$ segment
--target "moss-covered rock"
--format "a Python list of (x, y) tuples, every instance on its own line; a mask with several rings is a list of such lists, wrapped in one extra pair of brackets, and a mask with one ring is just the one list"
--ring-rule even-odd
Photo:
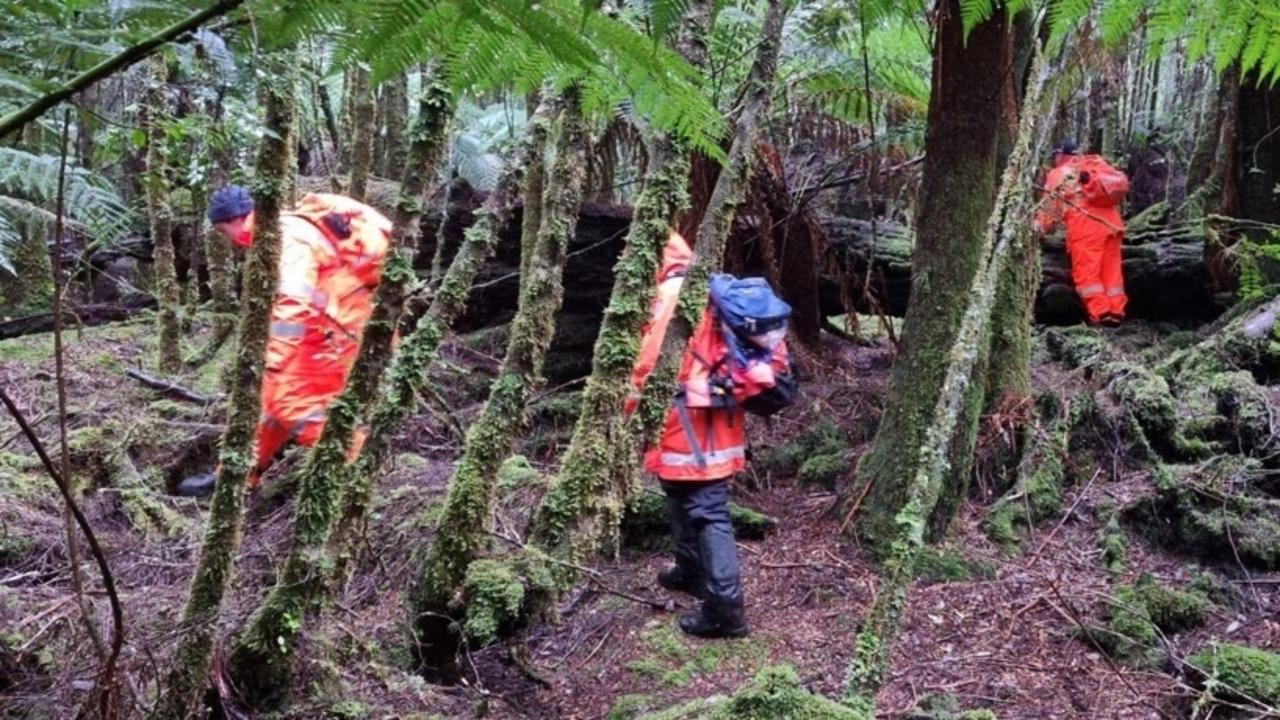
[(463, 584), (463, 591), (467, 599), (463, 629), (467, 640), (480, 646), (490, 643), (498, 638), (500, 632), (518, 620), (525, 595), (525, 590), (521, 579), (509, 565), (495, 560), (480, 559), (474, 561), (468, 566)]
[(1209, 605), (1207, 596), (1197, 589), (1183, 590), (1169, 587), (1156, 581), (1150, 575), (1144, 575), (1139, 580), (1135, 588), (1152, 622), (1161, 630), (1168, 633), (1176, 632), (1195, 627), (1203, 623)]
[(1225, 455), (1194, 465), (1158, 465), (1153, 471), (1154, 495), (1130, 503), (1122, 512), (1122, 519), (1130, 528), (1159, 545), (1213, 561), (1241, 562), (1264, 569), (1280, 568), (1280, 501), (1257, 490), (1257, 485), (1271, 475), (1258, 460), (1237, 455)]
[(818, 460), (808, 471), (808, 481), (823, 484), (836, 469), (835, 464), (842, 462), (847, 463), (850, 450), (849, 439), (846, 432), (832, 420), (825, 419), (813, 429), (775, 448), (769, 448), (759, 452), (759, 468), (776, 476), (789, 477), (804, 472), (804, 466), (810, 462)]
[[(624, 513), (621, 527), (623, 545), (634, 548), (652, 550), (668, 548), (670, 528), (667, 502), (664, 495), (654, 492), (643, 492), (628, 504)], [(729, 503), (730, 515), (736, 537), (745, 540), (761, 540), (776, 528), (776, 520), (759, 512), (734, 503)]]
[(1118, 586), (1107, 604), (1108, 620), (1106, 627), (1093, 627), (1089, 635), (1114, 657), (1136, 667), (1152, 665), (1159, 659), (1158, 640), (1161, 635), (1174, 633), (1202, 624), (1208, 607), (1208, 598), (1197, 589), (1181, 590), (1161, 584), (1149, 575), (1143, 575), (1135, 584)]
[(31, 537), (9, 534), (0, 534), (0, 567), (12, 567), (20, 564), (37, 550), (37, 544)]
[(840, 479), (848, 476), (852, 468), (849, 456), (844, 452), (815, 455), (805, 460), (800, 466), (797, 477), (800, 484), (817, 486), (833, 490)]
[(1213, 645), (1187, 658), (1188, 664), (1204, 675), (1216, 694), (1264, 703), (1273, 707), (1280, 705), (1280, 654), (1248, 646), (1227, 643)]
[(1106, 339), (1095, 329), (1083, 326), (1073, 326), (1065, 328), (1057, 328), (1044, 332), (1044, 343), (1051, 357), (1073, 368), (1090, 368), (1100, 363), (1108, 357), (1110, 352)]

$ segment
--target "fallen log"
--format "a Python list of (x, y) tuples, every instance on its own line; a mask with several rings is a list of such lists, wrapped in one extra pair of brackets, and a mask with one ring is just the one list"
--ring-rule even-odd
[(207, 396), (172, 381), (156, 377), (134, 368), (128, 368), (125, 372), (126, 376), (137, 381), (146, 386), (170, 397), (202, 405), (208, 405), (220, 400), (223, 396)]
[[(129, 298), (119, 303), (102, 303), (82, 305), (74, 308), (64, 309), (62, 314), (64, 322), (87, 326), (95, 326), (129, 319), (141, 311), (155, 307), (154, 298), (140, 296)], [(54, 324), (54, 313), (48, 312), (6, 320), (0, 323), (0, 340), (9, 339), (36, 333), (51, 332)]]

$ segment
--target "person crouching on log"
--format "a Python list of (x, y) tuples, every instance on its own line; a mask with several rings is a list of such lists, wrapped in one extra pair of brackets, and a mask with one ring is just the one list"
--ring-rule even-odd
[(1053, 166), (1046, 179), (1044, 204), (1036, 219), (1040, 234), (1049, 233), (1060, 221), (1066, 225), (1066, 246), (1070, 261), (1073, 281), (1091, 324), (1113, 327), (1119, 325), (1125, 317), (1127, 301), (1122, 270), (1122, 246), (1126, 228), (1119, 209), (1130, 187), (1127, 175), (1108, 164), (1100, 155), (1080, 155), (1075, 141), (1067, 139), (1053, 149)]
[[(736, 544), (728, 506), (730, 480), (746, 466), (745, 412), (768, 415), (794, 402), (796, 391), (784, 339), (791, 310), (761, 278), (737, 279), (728, 275), (713, 275), (710, 282), (710, 302), (687, 345), (679, 372), (677, 385), (659, 442), (645, 451), (645, 469), (657, 476), (667, 497), (676, 565), (658, 574), (657, 581), (665, 589), (688, 593), (702, 599), (701, 611), (680, 616), (678, 625), (684, 633), (707, 638), (743, 637), (748, 634)], [(632, 376), (633, 392), (625, 404), (628, 414), (636, 408), (641, 390), (655, 365), (692, 252), (679, 234), (671, 233), (658, 276), (659, 289)]]
[[(329, 403), (342, 391), (357, 354), (364, 327), (372, 313), (373, 298), (387, 253), (392, 224), (385, 216), (367, 205), (343, 196), (313, 193), (305, 196), (294, 211), (281, 214), (281, 252), (278, 287), (272, 310), (261, 390), (262, 413), (255, 440), (255, 464), (248, 477), (249, 488), (256, 488), (262, 475), (289, 441), (310, 447), (319, 439)], [(246, 188), (230, 185), (213, 194), (207, 215), (214, 228), (239, 248), (248, 248), (253, 240), (254, 200)], [(215, 472), (183, 479), (176, 490), (180, 495), (203, 496), (212, 493)], [(358, 431), (350, 452), (354, 455), (363, 445), (364, 435)]]

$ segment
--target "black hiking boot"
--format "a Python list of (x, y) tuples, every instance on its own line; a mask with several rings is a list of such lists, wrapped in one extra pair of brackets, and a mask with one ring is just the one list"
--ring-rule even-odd
[(211, 496), (215, 485), (216, 473), (211, 472), (190, 476), (184, 479), (175, 487), (175, 495), (186, 497), (205, 498)]
[(1117, 314), (1111, 313), (1106, 313), (1100, 318), (1099, 323), (1102, 327), (1111, 328), (1119, 327), (1123, 321), (1123, 317)]
[(742, 638), (748, 636), (750, 631), (745, 621), (744, 613), (742, 607), (719, 608), (712, 610), (704, 606), (703, 611), (681, 615), (678, 622), (680, 629), (686, 634), (709, 639), (732, 638)]
[(687, 572), (677, 565), (657, 573), (657, 583), (663, 588), (673, 592), (682, 592), (700, 598), (702, 594), (703, 579)]

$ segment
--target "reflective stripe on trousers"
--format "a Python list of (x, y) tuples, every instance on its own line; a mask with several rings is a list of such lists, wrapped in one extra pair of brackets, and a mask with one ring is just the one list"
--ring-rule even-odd
[[(1082, 297), (1091, 297), (1100, 294), (1104, 292), (1104, 288), (1102, 284), (1098, 283), (1094, 284), (1083, 285), (1077, 288), (1078, 294)], [(1120, 292), (1124, 292), (1122, 288)]]
[(1107, 296), (1112, 297), (1117, 297), (1125, 295), (1125, 288), (1122, 286), (1115, 286), (1113, 287), (1107, 288), (1106, 292)]
[[(716, 450), (704, 451), (701, 455), (705, 465), (717, 464), (745, 457), (745, 448), (740, 446)], [(700, 466), (698, 455), (694, 453), (685, 453), (663, 452), (661, 456), (661, 464), (672, 467), (693, 467)]]

